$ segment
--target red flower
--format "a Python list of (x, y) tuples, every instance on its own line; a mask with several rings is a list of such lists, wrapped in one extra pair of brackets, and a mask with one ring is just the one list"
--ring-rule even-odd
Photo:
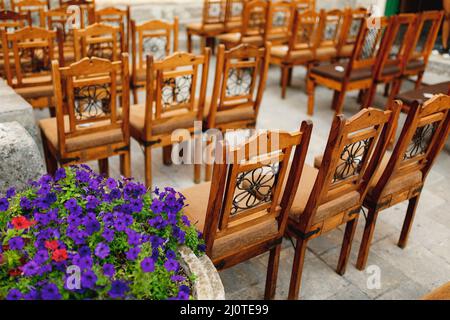
[(59, 262), (63, 261), (67, 259), (67, 253), (66, 249), (56, 249), (52, 254), (52, 259), (57, 262)]
[(59, 245), (57, 240), (54, 240), (50, 241), (45, 241), (45, 246), (47, 249), (54, 250), (58, 249)]
[(26, 218), (22, 216), (19, 216), (12, 219), (12, 223), (14, 227), (16, 230), (25, 229), (29, 228), (29, 227), (35, 223), (35, 222), (27, 220)]
[(18, 268), (14, 269), (12, 269), (9, 271), (9, 275), (12, 276), (18, 276), (22, 274), (22, 270), (21, 270)]

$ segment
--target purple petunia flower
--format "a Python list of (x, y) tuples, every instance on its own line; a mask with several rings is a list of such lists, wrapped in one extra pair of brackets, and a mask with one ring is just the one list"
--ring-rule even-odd
[(106, 185), (110, 190), (111, 188), (111, 190), (116, 188), (117, 186), (117, 182), (112, 178), (108, 178), (106, 181)]
[(87, 246), (82, 246), (78, 251), (78, 252), (81, 257), (90, 256), (91, 252), (89, 247)]
[(162, 212), (164, 207), (164, 203), (161, 201), (157, 199), (153, 199), (153, 201), (151, 205), (151, 210), (156, 214), (158, 214)]
[(15, 196), (16, 192), (15, 188), (13, 187), (9, 188), (6, 192), (6, 198), (11, 198)]
[(80, 256), (80, 254), (75, 254), (75, 256), (73, 258), (73, 264), (74, 264), (80, 267), (80, 269), (84, 270), (92, 267), (93, 261), (92, 257), (90, 255), (84, 256)]
[(109, 292), (109, 296), (112, 298), (123, 298), (125, 294), (129, 289), (128, 285), (125, 282), (118, 280), (112, 282), (110, 291)]
[(106, 258), (109, 254), (110, 253), (110, 249), (108, 245), (102, 242), (101, 242), (96, 246), (95, 251), (95, 255), (102, 259)]
[(94, 196), (90, 195), (86, 197), (87, 202), (86, 205), (86, 209), (88, 210), (92, 210), (96, 209), (96, 208), (100, 203), (100, 201)]
[(77, 170), (75, 174), (75, 176), (76, 180), (82, 183), (86, 183), (88, 182), (90, 177), (88, 172), (87, 172), (83, 170)]
[(132, 247), (134, 248), (130, 248), (126, 253), (126, 258), (129, 260), (136, 260), (140, 252), (140, 248), (138, 247)]
[(67, 200), (64, 205), (64, 207), (68, 210), (74, 209), (77, 205), (77, 203), (76, 199), (72, 198), (68, 200)]
[(187, 279), (183, 276), (179, 275), (172, 275), (170, 279), (173, 281), (177, 282), (181, 282), (186, 280)]
[(61, 299), (61, 295), (57, 286), (53, 283), (48, 283), (43, 286), (41, 290), (41, 295), (43, 300), (57, 300)]
[(82, 274), (81, 280), (81, 284), (83, 288), (92, 289), (94, 288), (95, 284), (97, 281), (97, 277), (95, 273), (91, 270), (88, 270)]
[(20, 290), (13, 288), (14, 289), (10, 289), (6, 298), (6, 300), (18, 300), (22, 299), (22, 294)]
[(102, 234), (102, 237), (108, 242), (112, 242), (114, 238), (114, 234), (115, 234), (114, 230), (110, 229), (105, 229)]
[(20, 202), (20, 207), (24, 210), (30, 210), (32, 206), (32, 205), (31, 201), (27, 198), (25, 197), (21, 197)]
[(32, 260), (24, 265), (23, 268), (23, 272), (25, 276), (32, 276), (37, 275), (40, 269), (39, 265), (34, 261)]
[(172, 250), (167, 250), (166, 255), (167, 259), (176, 259), (176, 253)]
[(8, 210), (9, 206), (9, 203), (7, 199), (5, 198), (0, 198), (0, 212)]
[(153, 272), (155, 269), (155, 263), (153, 259), (149, 257), (143, 259), (140, 265), (143, 272), (147, 273), (149, 272)]
[(176, 260), (170, 259), (169, 259), (164, 263), (164, 267), (165, 267), (167, 271), (171, 272), (172, 271), (177, 271), (179, 268), (179, 264)]
[(39, 250), (35, 255), (34, 257), (34, 261), (38, 264), (42, 264), (48, 260), (49, 256), (48, 251), (46, 250)]
[(61, 168), (57, 169), (54, 176), (54, 180), (57, 181), (61, 180), (65, 178), (66, 178), (66, 172), (64, 168)]
[(39, 292), (35, 289), (31, 289), (28, 293), (24, 294), (23, 297), (26, 300), (38, 300), (39, 298)]
[(21, 250), (24, 246), (24, 241), (22, 237), (18, 236), (10, 239), (8, 243), (11, 250)]
[(191, 224), (187, 216), (183, 215), (181, 218), (183, 223), (184, 223), (188, 228)]
[(115, 273), (115, 268), (113, 264), (110, 264), (108, 263), (103, 265), (103, 271), (104, 275), (105, 275), (109, 277), (113, 277)]

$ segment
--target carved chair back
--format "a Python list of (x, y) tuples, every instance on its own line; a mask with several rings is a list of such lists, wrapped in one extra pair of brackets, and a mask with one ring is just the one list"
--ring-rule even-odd
[[(204, 231), (206, 243), (206, 252), (210, 256), (215, 241), (222, 237), (234, 235), (248, 228), (266, 224), (276, 224), (276, 235), (263, 236), (248, 247), (256, 245), (275, 239), (279, 239), (283, 236), (290, 208), (297, 189), (307, 150), (312, 127), (311, 123), (303, 122), (300, 131), (292, 133), (267, 131), (251, 137), (242, 145), (230, 149), (226, 144), (217, 148), (220, 152), (216, 153), (211, 188), (207, 210)], [(293, 154), (292, 166), (289, 166), (290, 159)], [(285, 181), (287, 182), (283, 192)]]
[(244, 3), (243, 15), (242, 16), (242, 21), (241, 38), (247, 37), (258, 36), (262, 36), (264, 37), (266, 28), (267, 16), (268, 9), (269, 3), (263, 0), (251, 0)]
[[(51, 84), (51, 62), (54, 58), (55, 54), (55, 48), (58, 48), (60, 63), (63, 64), (62, 41), (56, 39), (61, 39), (61, 35), (57, 37), (57, 32), (37, 27), (26, 27), (13, 32), (2, 32), (2, 44), (5, 61), (5, 68), (8, 84), (16, 88), (46, 84)], [(12, 58), (9, 52), (12, 51)]]
[(266, 35), (266, 39), (277, 36), (286, 37), (290, 34), (293, 22), (295, 10), (295, 3), (287, 0), (279, 0), (275, 1), (271, 1), (269, 2), (267, 19), (265, 35)]
[(307, 10), (302, 12), (296, 12), (294, 18), (292, 32), (291, 36), (289, 40), (288, 51), (288, 58), (293, 51), (308, 49), (314, 50), (317, 42), (318, 29), (320, 18), (319, 14), (311, 10)]
[(261, 48), (248, 44), (242, 44), (232, 49), (225, 52), (225, 45), (220, 45), (217, 57), (216, 69), (214, 85), (208, 117), (208, 128), (216, 128), (215, 119), (217, 112), (229, 110), (237, 108), (245, 108), (252, 107), (254, 111), (254, 121), (256, 120), (265, 87), (270, 57), (270, 44), (267, 44), (265, 48)]
[(41, 12), (48, 10), (47, 2), (40, 0), (22, 0), (17, 2), (13, 1), (11, 3), (14, 10), (20, 13), (25, 13), (29, 12), (31, 16), (32, 25), (34, 26), (45, 27), (45, 22), (42, 18)]
[(320, 12), (320, 23), (318, 29), (317, 43), (316, 46), (319, 47), (323, 47), (338, 48), (342, 29), (344, 21), (344, 12), (341, 10), (335, 9), (327, 11), (322, 9)]
[(359, 193), (360, 204), (362, 202), (370, 184), (372, 178), (386, 150), (395, 116), (399, 112), (399, 108), (394, 111), (384, 111), (373, 108), (362, 109), (362, 110), (348, 120), (341, 115), (336, 115), (333, 121), (323, 158), (315, 183), (304, 212), (300, 217), (300, 227), (305, 230), (310, 229), (316, 211), (320, 205), (355, 191)]
[(368, 17), (368, 13), (366, 8), (358, 8), (354, 9), (348, 8), (344, 11), (344, 22), (342, 28), (340, 43), (340, 47), (347, 45), (354, 45), (358, 36), (359, 32), (361, 29), (361, 25), (366, 22), (366, 18)]
[[(424, 182), (427, 175), (448, 137), (450, 130), (450, 96), (439, 94), (428, 100), (422, 105), (416, 102), (411, 106), (400, 136), (387, 165), (383, 173), (370, 196), (376, 200), (381, 196), (385, 187), (393, 177), (402, 175), (416, 171), (422, 171), (422, 182)], [(417, 186), (417, 193), (420, 193), (421, 186)]]
[[(53, 79), (55, 87), (56, 114), (57, 118), (59, 150), (64, 154), (66, 150), (66, 143), (68, 139), (98, 132), (121, 129), (124, 142), (129, 141), (129, 96), (128, 85), (129, 81), (128, 70), (128, 53), (123, 53), (119, 62), (95, 57), (90, 58), (86, 57), (66, 67), (59, 67), (58, 61), (53, 61), (52, 66)], [(118, 86), (117, 77), (120, 73), (122, 77), (121, 113), (118, 110)], [(64, 118), (64, 109), (68, 111), (68, 123)]]
[(117, 27), (121, 29), (120, 35), (123, 35), (124, 39), (120, 38), (119, 39), (122, 46), (121, 48), (122, 52), (128, 51), (129, 44), (130, 26), (130, 8), (128, 5), (125, 10), (113, 7), (109, 7), (98, 10), (95, 11), (95, 22), (100, 23), (111, 25)]
[(291, 1), (295, 4), (298, 11), (301, 12), (308, 10), (315, 11), (316, 9), (316, 0), (293, 0)]
[(408, 54), (403, 67), (405, 68), (411, 62), (415, 60), (421, 60), (426, 65), (429, 57), (434, 46), (443, 17), (443, 11), (425, 11), (418, 14), (413, 38), (406, 50)]
[(7, 31), (13, 31), (19, 28), (22, 28), (26, 26), (30, 26), (31, 24), (31, 16), (30, 12), (23, 13), (19, 13), (14, 11), (5, 10), (1, 10), (3, 11), (0, 11), (0, 27), (1, 29), (5, 29)]
[(249, 0), (226, 0), (225, 17), (225, 25), (228, 30), (229, 28), (228, 32), (233, 30), (242, 23), (242, 17), (244, 5), (244, 3)]
[[(151, 55), (147, 55), (147, 84), (144, 132), (148, 142), (150, 140), (152, 128), (152, 124), (160, 123), (172, 118), (177, 117), (180, 113), (184, 116), (190, 115), (195, 115), (198, 121), (202, 121), (203, 110), (206, 92), (210, 50), (206, 48), (203, 55), (197, 55), (181, 52), (177, 52), (159, 61), (154, 61)], [(197, 89), (199, 85), (199, 93), (197, 96)], [(172, 115), (175, 110), (177, 115)]]
[(202, 17), (202, 23), (203, 25), (224, 23), (225, 19), (226, 7), (226, 1), (224, 0), (204, 0), (203, 10)]
[(123, 39), (122, 30), (118, 27), (100, 23), (97, 23), (90, 25), (83, 29), (74, 29), (74, 48), (76, 61), (84, 57), (90, 57), (94, 56), (109, 59), (113, 61), (119, 60), (121, 49), (123, 46), (117, 39)]

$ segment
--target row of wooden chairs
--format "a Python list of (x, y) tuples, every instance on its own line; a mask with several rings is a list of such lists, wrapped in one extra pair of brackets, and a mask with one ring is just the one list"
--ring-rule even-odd
[[(284, 32), (286, 27), (285, 22), (289, 21), (290, 12), (285, 11), (294, 8), (301, 11), (310, 9), (315, 10), (315, 0), (268, 1), (232, 0), (204, 0), (202, 18), (200, 22), (188, 24), (186, 29), (187, 33), (187, 41), (188, 51), (192, 53), (192, 36), (198, 36), (201, 40), (201, 51), (207, 45), (214, 49), (214, 38), (220, 35), (225, 34), (238, 32), (243, 29), (248, 30), (251, 22), (251, 28), (264, 28), (263, 24), (266, 19), (267, 7), (286, 8), (283, 10), (274, 9), (268, 17), (277, 18), (278, 26), (273, 30), (278, 33), (282, 28)], [(271, 39), (266, 39), (259, 44), (263, 44), (266, 40), (271, 41)], [(256, 20), (258, 25), (256, 26)]]
[[(349, 119), (337, 114), (332, 124), (327, 144), (323, 154), (315, 159), (314, 167), (304, 164), (312, 128), (311, 122), (303, 122), (298, 132), (290, 133), (267, 132), (249, 139), (246, 144), (235, 147), (224, 145), (220, 159), (214, 165), (212, 181), (182, 190), (189, 204), (184, 211), (203, 233), (206, 241), (207, 253), (219, 270), (227, 268), (270, 250), (265, 293), (265, 299), (272, 299), (275, 294), (282, 237), (286, 235), (296, 239), (295, 250), (289, 292), (289, 299), (296, 299), (299, 293), (306, 250), (309, 241), (346, 224), (337, 270), (342, 276), (345, 272), (360, 212), (363, 206), (368, 209), (366, 224), (357, 262), (357, 268), (363, 270), (366, 264), (378, 214), (383, 210), (407, 200), (409, 204), (398, 244), (403, 249), (406, 245), (420, 195), (427, 175), (450, 132), (450, 96), (438, 95), (421, 105), (415, 103), (411, 106), (399, 140), (390, 156), (386, 151), (390, 136), (402, 104), (396, 101), (386, 112), (375, 108), (365, 108)], [(277, 139), (278, 144), (272, 148), (270, 142)], [(227, 163), (224, 159), (233, 159), (232, 163)]]
[[(215, 80), (211, 97), (206, 96), (210, 52), (208, 48), (200, 55), (177, 52), (157, 62), (150, 54), (146, 59), (146, 94), (145, 105), (137, 104), (129, 107), (129, 74), (127, 56), (124, 52), (118, 62), (96, 57), (82, 59), (66, 67), (61, 67), (56, 59), (52, 63), (53, 94), (56, 106), (56, 118), (45, 119), (40, 123), (44, 142), (48, 172), (55, 172), (58, 162), (62, 165), (67, 165), (102, 159), (101, 171), (107, 175), (107, 158), (119, 153), (128, 155), (123, 160), (123, 170), (129, 175), (129, 138), (130, 134), (143, 148), (145, 159), (145, 181), (147, 186), (151, 186), (151, 176), (152, 148), (163, 147), (163, 160), (165, 164), (170, 164), (172, 144), (179, 141), (173, 141), (172, 131), (185, 128), (189, 134), (182, 140), (188, 140), (193, 136), (200, 133), (194, 124), (197, 120), (206, 129), (214, 128), (224, 132), (232, 128), (254, 128), (265, 87), (268, 65), (268, 49), (259, 48), (246, 44), (226, 51), (223, 45), (219, 47), (215, 75)], [(92, 122), (109, 120), (115, 124), (114, 134), (107, 132), (108, 128), (92, 124)], [(200, 182), (201, 164), (194, 164), (194, 181)], [(112, 109), (116, 107), (116, 99), (120, 94), (122, 99), (121, 108), (122, 112), (113, 114)], [(122, 142), (128, 141), (127, 148), (115, 145), (111, 139)], [(96, 68), (109, 75), (99, 77)], [(206, 179), (210, 179), (210, 167), (206, 167)], [(64, 78), (66, 71), (70, 73), (70, 80)], [(81, 140), (85, 143), (78, 142), (78, 136), (87, 136)], [(115, 69), (114, 75), (110, 69), (113, 65)]]

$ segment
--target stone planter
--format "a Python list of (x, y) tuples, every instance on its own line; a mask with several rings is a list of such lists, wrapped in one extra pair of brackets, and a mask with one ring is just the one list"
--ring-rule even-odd
[(197, 277), (194, 284), (193, 293), (194, 297), (198, 300), (224, 300), (225, 298), (224, 288), (220, 277), (211, 260), (205, 255), (199, 258), (187, 247), (183, 246), (179, 251), (182, 258), (182, 265), (187, 274), (193, 274)]

